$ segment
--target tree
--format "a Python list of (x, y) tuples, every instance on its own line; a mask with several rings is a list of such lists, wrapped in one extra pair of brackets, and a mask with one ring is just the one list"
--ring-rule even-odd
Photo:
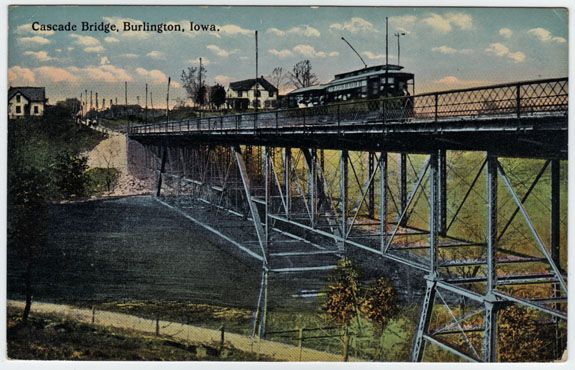
[(56, 162), (52, 165), (53, 175), (53, 182), (59, 194), (64, 198), (85, 196), (87, 192), (89, 181), (89, 177), (87, 174), (88, 165), (87, 164), (87, 158), (78, 156), (67, 152), (59, 154), (56, 158)]
[(338, 261), (337, 267), (330, 278), (330, 283), (328, 287), (327, 299), (323, 305), (324, 311), (337, 323), (343, 326), (347, 326), (353, 318), (357, 315), (359, 302), (360, 290), (358, 279), (359, 275), (349, 259), (344, 258)]
[(389, 322), (390, 319), (394, 317), (398, 310), (397, 303), (397, 294), (393, 286), (389, 280), (384, 277), (379, 277), (366, 291), (360, 306), (360, 311), (367, 316), (370, 320), (376, 324), (378, 328), (382, 331)]
[(218, 108), (218, 109), (225, 103), (226, 99), (226, 93), (225, 89), (222, 85), (218, 84), (217, 84), (211, 88), (210, 93), (210, 102)]
[(8, 224), (8, 245), (14, 248), (19, 259), (24, 266), (24, 292), (26, 300), (22, 318), (22, 322), (26, 325), (30, 312), (33, 295), (33, 273), (36, 262), (41, 252), (45, 239), (47, 216), (46, 202), (48, 191), (48, 178), (45, 173), (33, 167), (12, 172), (9, 183), (8, 202), (10, 216)]
[[(186, 91), (186, 96), (190, 99), (195, 103), (201, 105), (205, 102), (205, 89), (204, 91), (204, 95), (199, 91), (200, 85), (200, 79), (201, 81), (201, 85), (205, 88), (206, 68), (202, 64), (201, 68), (201, 72), (199, 67), (188, 67), (187, 72), (183, 69), (181, 76), (182, 85)], [(204, 100), (202, 104), (196, 99), (201, 98), (203, 95)]]
[(295, 64), (291, 72), (288, 72), (288, 76), (292, 84), (297, 88), (302, 88), (311, 86), (317, 84), (319, 80), (316, 74), (312, 72), (312, 66), (310, 60), (304, 60)]
[(276, 67), (268, 77), (269, 82), (276, 87), (278, 91), (282, 88), (281, 87), (285, 85), (286, 80), (288, 76), (287, 76), (282, 67)]

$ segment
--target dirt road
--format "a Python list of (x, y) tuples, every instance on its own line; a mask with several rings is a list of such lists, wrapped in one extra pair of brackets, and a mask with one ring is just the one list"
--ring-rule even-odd
[[(259, 353), (281, 361), (341, 361), (343, 356), (305, 348), (300, 348), (290, 345), (271, 341), (255, 339), (242, 335), (230, 333), (225, 333), (225, 342), (229, 343), (242, 351)], [(203, 343), (220, 342), (220, 331), (167, 321), (159, 321), (160, 335), (169, 336), (181, 340)], [(155, 333), (156, 327), (156, 321), (135, 316), (119, 313), (104, 311), (97, 311), (95, 317), (95, 324), (107, 327), (113, 327), (136, 330), (147, 333)], [(85, 323), (92, 323), (92, 311), (88, 309), (76, 308), (71, 306), (38, 302), (34, 302), (32, 306), (32, 313), (40, 313), (55, 314), (65, 318)], [(8, 300), (8, 307), (23, 308), (25, 302), (21, 301)]]

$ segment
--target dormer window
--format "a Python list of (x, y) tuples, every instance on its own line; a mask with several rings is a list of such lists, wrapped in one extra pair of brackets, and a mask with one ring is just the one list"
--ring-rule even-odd
[(20, 95), (16, 95), (16, 102), (19, 103), (21, 102), (21, 96)]

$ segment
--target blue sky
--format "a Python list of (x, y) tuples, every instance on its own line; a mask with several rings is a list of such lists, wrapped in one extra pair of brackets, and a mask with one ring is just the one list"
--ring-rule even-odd
[[(98, 91), (101, 97), (123, 101), (123, 84), (129, 82), (129, 102), (136, 103), (136, 95), (144, 96), (144, 83), (149, 82), (156, 106), (162, 106), (168, 75), (174, 82), (171, 95), (175, 98), (184, 96), (184, 91), (178, 86), (182, 69), (197, 64), (200, 56), (206, 63), (208, 82), (227, 84), (231, 81), (253, 77), (255, 73), (253, 30), (259, 30), (259, 56), (260, 75), (268, 75), (277, 65), (289, 70), (298, 60), (309, 59), (322, 82), (328, 82), (334, 74), (363, 67), (361, 62), (341, 39), (342, 35), (352, 43), (370, 66), (385, 62), (385, 16), (389, 17), (391, 35), (398, 30), (407, 34), (401, 37), (401, 64), (416, 76), (416, 92), (457, 88), (520, 80), (566, 76), (568, 72), (568, 46), (567, 11), (559, 8), (499, 8), (319, 7), (200, 7), (184, 6), (162, 7), (140, 6), (12, 6), (9, 11), (9, 82), (14, 86), (24, 85), (45, 86), (51, 102), (80, 94), (85, 89)], [(219, 32), (132, 33), (74, 32), (35, 32), (29, 25), (35, 21), (43, 23), (118, 22), (128, 19), (153, 23), (170, 22), (186, 25), (190, 22), (217, 25)], [(391, 63), (397, 63), (397, 39), (390, 35), (389, 58)]]

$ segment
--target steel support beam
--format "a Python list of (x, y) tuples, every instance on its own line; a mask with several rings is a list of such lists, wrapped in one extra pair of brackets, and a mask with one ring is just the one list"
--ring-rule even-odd
[[(561, 271), (560, 250), (560, 223), (560, 216), (561, 212), (560, 207), (560, 160), (551, 160), (551, 218), (550, 233), (551, 257), (553, 261), (559, 268)], [(563, 347), (561, 337), (558, 318), (554, 316), (555, 334), (555, 357), (557, 357)], [(553, 284), (553, 297), (558, 297), (562, 295), (558, 284)], [(560, 307), (560, 303), (556, 303), (552, 307), (559, 312)]]
[(291, 185), (290, 187), (291, 179), (292, 157), (291, 152), (291, 148), (284, 148), (284, 159), (283, 163), (284, 167), (284, 185), (285, 189), (284, 191), (286, 199), (285, 202), (285, 210), (286, 218), (289, 219), (291, 211)]
[(447, 155), (445, 150), (438, 150), (439, 163), (438, 170), (439, 172), (438, 177), (439, 185), (438, 204), (439, 208), (438, 229), (438, 233), (442, 236), (446, 236), (447, 230)]
[(483, 349), (483, 360), (486, 362), (492, 362), (496, 361), (497, 355), (497, 308), (496, 299), (493, 293), (497, 283), (497, 277), (495, 261), (495, 252), (497, 244), (497, 158), (489, 154), (487, 156), (486, 197), (487, 199), (487, 225), (486, 256), (487, 268), (486, 275), (487, 279), (486, 284), (486, 298), (484, 304), (485, 309), (484, 320)]
[(163, 174), (165, 171), (166, 164), (167, 160), (167, 146), (164, 146), (162, 149), (161, 163), (157, 181), (156, 190), (156, 197), (159, 197), (161, 194), (161, 190), (163, 178)]
[[(347, 150), (342, 150), (340, 157), (340, 204), (341, 224), (342, 236), (347, 235), (347, 213), (348, 191), (348, 165), (349, 155)], [(339, 249), (341, 252), (345, 252), (345, 238), (340, 242)]]
[[(373, 220), (375, 216), (375, 191), (374, 182), (370, 181), (368, 188), (367, 204), (368, 212), (368, 217)], [(375, 152), (368, 152), (368, 176), (371, 176), (375, 169)]]
[(262, 253), (264, 267), (267, 268), (268, 262), (267, 256), (268, 254), (268, 247), (264, 229), (262, 225), (259, 213), (255, 204), (252, 199), (251, 192), (251, 188), (249, 176), (239, 146), (233, 146), (232, 149), (234, 153), (240, 174), (246, 199), (256, 232)]
[(379, 221), (380, 229), (379, 227), (380, 237), (380, 246), (381, 252), (383, 255), (387, 242), (387, 192), (386, 194), (388, 176), (387, 172), (388, 162), (388, 152), (381, 152), (380, 157), (379, 167), (380, 173), (380, 184), (379, 191), (380, 195), (379, 214)]
[(421, 362), (425, 348), (425, 337), (428, 331), (436, 292), (436, 277), (433, 275), (426, 277), (427, 281), (427, 286), (421, 310), (420, 319), (414, 341), (412, 353), (412, 362)]
[[(407, 153), (400, 153), (399, 160), (399, 189), (400, 207), (399, 214), (405, 213), (404, 212), (407, 207)], [(405, 221), (401, 221), (401, 226), (405, 226)]]

